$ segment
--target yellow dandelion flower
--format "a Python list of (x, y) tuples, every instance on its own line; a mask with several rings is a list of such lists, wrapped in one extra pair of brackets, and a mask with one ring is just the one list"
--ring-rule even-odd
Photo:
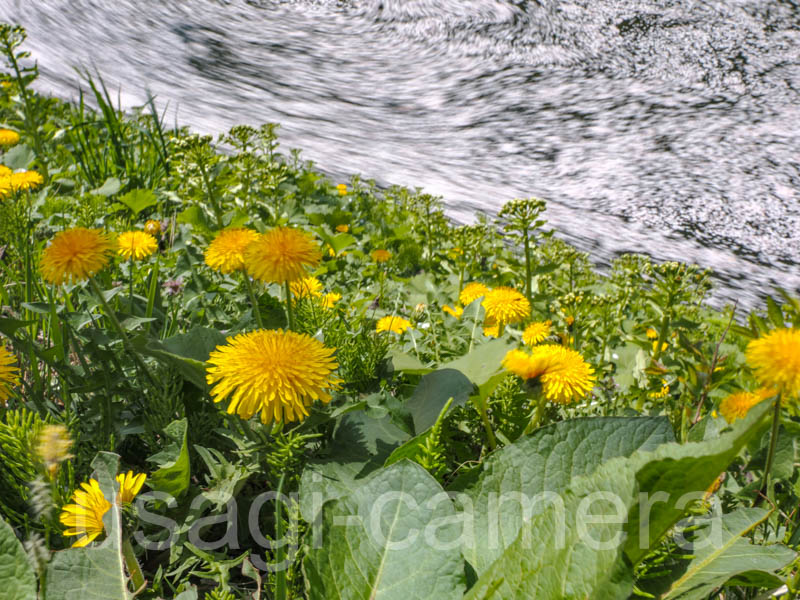
[(390, 331), (400, 335), (412, 326), (411, 322), (404, 318), (397, 316), (387, 316), (380, 319), (377, 323), (376, 328), (376, 332)]
[(14, 145), (18, 143), (20, 139), (19, 133), (9, 129), (0, 129), (0, 146), (10, 146)]
[(526, 380), (538, 377), (542, 387), (542, 392), (548, 400), (562, 404), (568, 404), (585, 397), (592, 388), (595, 378), (593, 369), (578, 352), (562, 346), (542, 345), (533, 348), (531, 354), (518, 350), (511, 350), (504, 359), (503, 365), (506, 369)]
[(575, 318), (574, 316), (570, 315), (568, 316), (567, 316), (565, 320), (568, 327), (570, 327), (574, 324)]
[(753, 369), (756, 377), (762, 386), (776, 390), (781, 393), (792, 397), (800, 393), (800, 329), (777, 329), (760, 338), (751, 341), (748, 345), (746, 351), (746, 358), (748, 363)]
[(146, 475), (142, 473), (135, 475), (131, 470), (126, 473), (117, 475), (116, 479), (120, 486), (119, 493), (119, 502), (124, 505), (132, 503), (135, 498), (138, 494), (146, 480)]
[(16, 192), (30, 190), (42, 185), (44, 181), (42, 175), (35, 171), (24, 171), (17, 173), (12, 173), (9, 177), (9, 182), (12, 190)]
[(19, 370), (16, 366), (16, 357), (10, 352), (4, 346), (0, 344), (0, 402), (3, 406), (7, 405), (7, 401), (11, 397), (12, 387), (19, 384)]
[(309, 413), (308, 408), (316, 399), (326, 403), (332, 399), (329, 390), (339, 387), (340, 381), (330, 374), (339, 366), (333, 355), (334, 351), (308, 335), (280, 330), (259, 330), (227, 338), (227, 344), (216, 348), (208, 359), (207, 382), (212, 387), (211, 394), (216, 403), (230, 397), (227, 412), (248, 419), (260, 410), (262, 423), (303, 420)]
[(336, 185), (339, 195), (343, 196), (347, 194), (348, 192), (347, 185), (343, 183)]
[(250, 275), (264, 282), (271, 283), (283, 283), (296, 280), (305, 276), (307, 267), (316, 267), (322, 257), (319, 246), (309, 234), (295, 229), (284, 227), (277, 227), (259, 236), (245, 251), (244, 256), (245, 268)]
[(349, 232), (349, 225), (345, 224), (340, 224), (336, 226), (336, 231), (340, 233), (345, 233)]
[(523, 333), (523, 341), (526, 345), (533, 346), (545, 340), (550, 334), (552, 322), (548, 320), (543, 322), (534, 322), (527, 326)]
[(59, 467), (60, 463), (72, 457), (69, 451), (72, 445), (67, 428), (62, 425), (51, 425), (45, 426), (39, 434), (36, 449), (36, 454), (43, 464), (50, 477), (54, 477)]
[(244, 228), (234, 228), (221, 231), (211, 243), (204, 253), (204, 259), (206, 264), (213, 269), (225, 274), (244, 269), (245, 265), (244, 253), (249, 246), (258, 239), (259, 235), (256, 231)]
[(117, 242), (118, 248), (117, 253), (125, 259), (136, 260), (140, 260), (154, 253), (158, 247), (158, 241), (151, 235), (142, 231), (128, 231), (121, 233), (118, 237)]
[(0, 178), (4, 178), (9, 177), (13, 174), (13, 170), (8, 167), (4, 165), (0, 165)]
[(471, 282), (463, 288), (459, 296), (459, 301), (463, 306), (467, 306), (477, 299), (485, 296), (489, 292), (489, 288), (483, 284), (478, 282)]
[(486, 318), (499, 326), (516, 323), (523, 320), (530, 315), (531, 307), (526, 297), (513, 288), (502, 286), (489, 291), (484, 298), (482, 304), (486, 313)]
[(72, 547), (84, 547), (104, 532), (103, 517), (112, 506), (104, 496), (97, 480), (92, 479), (87, 483), (82, 483), (81, 488), (74, 492), (72, 498), (74, 504), (65, 505), (62, 509), (59, 520), (67, 528), (64, 532), (64, 536), (78, 536), (77, 540), (73, 543)]
[(290, 291), (295, 298), (312, 297), (321, 297), (322, 284), (317, 278), (308, 276), (291, 282), (290, 285)]
[(722, 400), (719, 407), (719, 411), (728, 423), (734, 423), (737, 419), (745, 417), (751, 408), (766, 399), (776, 395), (775, 390), (764, 388), (760, 388), (752, 392), (743, 391), (731, 394)]
[(328, 309), (332, 309), (336, 303), (342, 298), (341, 294), (335, 293), (327, 293), (322, 296), (322, 304), (323, 308)]
[(463, 309), (460, 305), (456, 305), (453, 307), (448, 306), (450, 305), (446, 305), (442, 307), (442, 311), (452, 316), (457, 319), (460, 319), (463, 314)]
[(45, 280), (53, 284), (62, 284), (70, 280), (75, 282), (87, 279), (105, 267), (109, 261), (109, 254), (113, 248), (113, 243), (106, 233), (98, 229), (75, 228), (58, 233), (53, 239), (50, 245), (44, 250), (41, 260), (40, 269)]
[(384, 249), (375, 249), (371, 254), (371, 256), (375, 262), (380, 263), (386, 262), (390, 260), (393, 254), (389, 251)]
[(143, 228), (146, 233), (153, 236), (157, 236), (161, 231), (161, 224), (159, 221), (151, 219), (152, 220), (147, 220)]
[(658, 338), (659, 334), (658, 333), (654, 328), (650, 327), (646, 330), (646, 335), (648, 339), (654, 340)]

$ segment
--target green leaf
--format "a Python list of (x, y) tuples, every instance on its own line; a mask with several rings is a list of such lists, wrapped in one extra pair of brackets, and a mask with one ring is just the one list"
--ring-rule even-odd
[(35, 153), (27, 144), (18, 144), (3, 154), (2, 163), (13, 170), (23, 169), (27, 169), (35, 159)]
[(395, 371), (401, 371), (410, 374), (418, 374), (422, 375), (431, 372), (432, 368), (426, 366), (417, 358), (407, 353), (396, 350), (391, 350), (390, 354), (392, 365)]
[(47, 569), (47, 581), (46, 600), (107, 600), (111, 598), (118, 600), (130, 600), (134, 597), (129, 590), (122, 550), (122, 522), (120, 506), (116, 501), (117, 489), (115, 479), (119, 456), (101, 451), (92, 463), (96, 478), (104, 495), (113, 504), (103, 517), (107, 535), (104, 542), (98, 546), (83, 548), (72, 548), (55, 553)]
[(731, 513), (711, 518), (698, 519), (697, 524), (703, 527), (699, 531), (700, 540), (694, 540), (694, 544), (688, 549), (694, 557), (685, 567), (666, 592), (661, 599), (702, 600), (733, 577), (747, 574), (742, 580), (754, 581), (758, 572), (759, 585), (769, 582), (776, 587), (784, 583), (773, 573), (790, 563), (797, 555), (792, 550), (780, 544), (763, 546), (753, 544), (743, 537), (769, 517), (769, 512), (759, 508), (741, 508)]
[(121, 181), (115, 177), (108, 177), (101, 187), (91, 190), (90, 193), (96, 195), (108, 197), (117, 193), (122, 187)]
[(132, 211), (134, 215), (138, 215), (143, 210), (149, 207), (157, 204), (157, 197), (151, 190), (145, 189), (136, 189), (130, 191), (117, 199)]
[(772, 297), (768, 295), (767, 300), (767, 309), (769, 318), (775, 327), (780, 328), (785, 328), (785, 322), (782, 310)]
[(0, 589), (4, 600), (37, 600), (37, 587), (36, 578), (22, 546), (10, 525), (0, 518), (0, 557)]
[(187, 439), (187, 418), (171, 422), (164, 431), (172, 442), (167, 448), (155, 455), (151, 456), (148, 460), (158, 465), (159, 469), (150, 475), (148, 482), (151, 489), (167, 493), (176, 498), (180, 498), (188, 489), (190, 484), (190, 460)]
[(339, 233), (331, 238), (329, 242), (336, 254), (339, 254), (341, 251), (357, 242), (356, 238), (351, 235), (347, 233)]
[[(573, 478), (566, 490), (552, 498), (522, 526), (516, 538), (480, 577), (465, 599), (556, 598), (628, 599), (633, 589), (632, 565), (638, 563), (683, 514), (688, 499), (702, 497), (704, 491), (760, 429), (772, 402), (764, 402), (752, 409), (746, 418), (737, 422), (732, 431), (714, 440), (688, 444), (665, 443), (650, 451), (636, 451), (629, 457), (622, 456), (605, 461), (591, 475)], [(648, 510), (642, 514), (640, 506)]]
[[(542, 493), (561, 493), (574, 477), (589, 475), (603, 462), (615, 457), (629, 456), (637, 450), (651, 450), (662, 444), (674, 441), (671, 425), (665, 417), (652, 418), (592, 417), (561, 422), (538, 430), (495, 453), (485, 461), (481, 475), (475, 485), (465, 491), (474, 509), (474, 536), (465, 536), (464, 555), (479, 575), (483, 573), (517, 537), (524, 520), (523, 503), (508, 500), (498, 505), (499, 510), (492, 511), (493, 498), (510, 498), (515, 495), (532, 500)], [(527, 510), (537, 510), (534, 505)]]
[(501, 368), (502, 361), (506, 354), (513, 346), (510, 341), (503, 339), (496, 339), (477, 347), (467, 354), (453, 361), (440, 365), (438, 369), (454, 369), (460, 371), (477, 386), (481, 386), (494, 376)]
[(203, 327), (195, 327), (186, 333), (176, 335), (161, 341), (151, 340), (140, 350), (163, 363), (174, 367), (188, 380), (201, 389), (206, 390), (206, 376), (205, 363), (208, 359), (211, 352), (217, 347), (226, 343), (225, 335), (216, 330)]
[(458, 529), (452, 504), (438, 483), (421, 466), (405, 461), (377, 472), (346, 496), (326, 506), (323, 512), (321, 543), (309, 551), (304, 563), (310, 600), (356, 599), (379, 598), (383, 600), (441, 600), (461, 598), (465, 589), (463, 560), (458, 549), (451, 541)]
[(13, 337), (16, 331), (19, 329), (36, 322), (35, 320), (23, 320), (11, 318), (0, 318), (0, 332), (9, 337)]
[(435, 424), (442, 409), (450, 398), (453, 398), (452, 407), (463, 406), (467, 401), (473, 390), (473, 383), (460, 371), (450, 368), (444, 368), (425, 375), (421, 378), (411, 397), (405, 405), (413, 419), (415, 432), (419, 435)]

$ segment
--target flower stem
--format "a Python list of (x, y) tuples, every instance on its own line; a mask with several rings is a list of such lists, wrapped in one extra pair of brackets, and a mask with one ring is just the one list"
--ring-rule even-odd
[(282, 499), (285, 477), (285, 473), (282, 473), (277, 488), (277, 494), (275, 500), (275, 539), (278, 546), (276, 550), (276, 560), (278, 567), (275, 573), (275, 592), (274, 596), (275, 600), (285, 600), (287, 591), (286, 580), (286, 571), (282, 564), (285, 559), (282, 545), (283, 533)]
[(253, 313), (259, 328), (263, 329), (264, 327), (260, 310), (258, 300), (256, 296), (249, 276), (245, 272), (243, 275), (245, 283), (251, 304)]
[(484, 400), (480, 398), (476, 398), (474, 402), (476, 408), (481, 418), (481, 420), (487, 435), (487, 439), (490, 450), (495, 450), (496, 446), (496, 439), (489, 419)]
[(137, 592), (143, 589), (146, 583), (144, 577), (130, 541), (128, 537), (124, 535), (122, 542), (122, 550), (126, 565), (134, 587)]
[(287, 309), (287, 314), (288, 330), (295, 330), (294, 314), (292, 304), (292, 299), (290, 285), (287, 280), (284, 285), (285, 296)]
[(781, 409), (781, 396), (779, 395), (775, 403), (770, 437), (770, 443), (766, 460), (760, 497), (764, 495), (771, 499), (773, 496), (773, 484), (771, 471), (774, 460), (779, 432)]
[(540, 427), (543, 419), (544, 411), (547, 402), (546, 397), (540, 393), (536, 410), (528, 425), (524, 431), (524, 435), (528, 435)]

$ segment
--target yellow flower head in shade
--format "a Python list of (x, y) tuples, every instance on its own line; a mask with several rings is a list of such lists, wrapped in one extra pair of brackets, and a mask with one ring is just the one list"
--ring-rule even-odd
[(658, 338), (659, 334), (658, 333), (654, 328), (650, 327), (646, 330), (646, 335), (648, 339), (654, 340)]
[(114, 244), (106, 233), (98, 229), (75, 228), (58, 233), (43, 253), (40, 265), (40, 269), (45, 280), (53, 284), (62, 284), (70, 280), (77, 282), (89, 278), (108, 264), (110, 258), (109, 254), (113, 249)]
[(459, 301), (463, 306), (467, 306), (477, 299), (485, 296), (489, 292), (489, 288), (483, 284), (478, 282), (471, 282), (463, 288), (459, 296)]
[(117, 242), (118, 248), (117, 253), (125, 259), (136, 260), (140, 260), (149, 256), (157, 250), (158, 246), (157, 240), (151, 235), (142, 231), (129, 231), (121, 233), (118, 237)]
[[(74, 503), (63, 506), (59, 521), (68, 529), (64, 532), (64, 536), (79, 536), (73, 547), (84, 547), (104, 532), (103, 517), (112, 506), (104, 496), (97, 480), (92, 479), (87, 483), (82, 483), (81, 488), (73, 493), (72, 499)], [(122, 505), (131, 503), (140, 490), (146, 478), (144, 474), (135, 475), (130, 471), (126, 474), (120, 474), (115, 478), (120, 487), (118, 498)]]
[(345, 224), (340, 224), (336, 226), (336, 231), (340, 233), (347, 233), (349, 230), (349, 225)]
[(215, 402), (231, 397), (227, 412), (248, 419), (260, 410), (262, 423), (303, 420), (309, 413), (307, 408), (317, 399), (327, 404), (331, 399), (329, 390), (339, 387), (340, 381), (331, 375), (338, 365), (333, 356), (334, 351), (308, 335), (280, 330), (259, 330), (227, 338), (227, 344), (216, 348), (211, 354), (208, 363), (206, 381), (212, 387), (211, 394)]
[(538, 378), (542, 385), (542, 392), (548, 400), (562, 404), (568, 404), (586, 396), (593, 386), (595, 378), (593, 369), (578, 352), (562, 346), (542, 345), (533, 348), (531, 354), (518, 350), (511, 350), (504, 359), (503, 365), (506, 369), (526, 380)]
[(347, 185), (343, 183), (336, 185), (339, 195), (343, 196), (347, 194), (348, 193), (347, 186)]
[(387, 316), (380, 319), (377, 323), (376, 328), (376, 332), (390, 331), (400, 335), (412, 326), (411, 322), (404, 318), (397, 316)]
[(19, 370), (16, 366), (16, 357), (0, 343), (0, 404), (5, 406), (11, 395), (12, 387), (19, 384)]
[(533, 346), (545, 340), (550, 334), (552, 324), (550, 320), (542, 322), (534, 322), (527, 326), (523, 333), (523, 342), (529, 346)]
[(72, 457), (69, 451), (72, 445), (67, 428), (62, 425), (51, 425), (45, 426), (39, 434), (36, 449), (36, 453), (51, 478), (55, 476), (60, 463)]
[(530, 304), (525, 296), (513, 288), (503, 286), (493, 289), (486, 294), (482, 303), (485, 310), (487, 319), (499, 325), (504, 325), (516, 323), (523, 320), (530, 315), (531, 309)]
[(290, 285), (290, 291), (295, 298), (314, 297), (321, 297), (322, 284), (317, 278), (308, 276), (291, 282)]
[(12, 173), (9, 177), (9, 181), (12, 191), (23, 191), (33, 189), (43, 184), (44, 181), (42, 175), (35, 171), (26, 171), (18, 173)]
[(157, 236), (161, 231), (161, 224), (159, 221), (151, 219), (152, 220), (147, 220), (143, 228), (146, 233), (153, 236)]
[(296, 280), (305, 276), (307, 267), (316, 267), (322, 257), (318, 243), (308, 234), (299, 230), (285, 227), (277, 227), (261, 235), (245, 250), (244, 257), (245, 267), (248, 274), (266, 283), (283, 283)]
[(456, 304), (453, 308), (448, 305), (444, 305), (442, 309), (445, 313), (449, 314), (458, 320), (463, 314), (463, 308)]
[(393, 254), (389, 251), (384, 249), (375, 249), (371, 254), (371, 256), (375, 262), (380, 263), (386, 262), (390, 260)]
[(485, 323), (482, 330), (483, 335), (487, 337), (495, 337), (493, 338), (499, 337), (499, 326), (496, 324), (491, 324)]
[(341, 294), (333, 292), (331, 293), (327, 293), (322, 296), (322, 304), (323, 308), (328, 309), (332, 309), (336, 303), (341, 299)]
[(0, 129), (0, 146), (10, 146), (19, 143), (20, 137), (18, 133), (12, 130), (6, 129)]
[(719, 410), (728, 423), (734, 423), (737, 419), (745, 417), (751, 408), (766, 399), (776, 395), (775, 390), (764, 388), (760, 388), (752, 392), (743, 391), (732, 394), (723, 399), (719, 406)]
[(259, 234), (254, 230), (243, 228), (225, 229), (218, 234), (206, 250), (204, 255), (205, 263), (213, 269), (225, 274), (244, 269), (245, 265), (244, 252), (250, 245), (258, 239)]
[(756, 378), (763, 386), (792, 397), (800, 393), (800, 330), (783, 328), (772, 331), (760, 338), (751, 341), (748, 345), (746, 351), (747, 363), (753, 368)]

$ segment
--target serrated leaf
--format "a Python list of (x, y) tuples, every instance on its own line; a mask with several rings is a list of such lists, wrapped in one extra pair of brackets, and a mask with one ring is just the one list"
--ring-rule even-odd
[[(652, 418), (592, 417), (561, 422), (538, 430), (495, 453), (485, 461), (483, 470), (476, 484), (465, 490), (473, 508), (474, 536), (465, 536), (464, 555), (479, 575), (483, 573), (517, 537), (524, 520), (523, 503), (513, 501), (514, 496), (531, 500), (528, 517), (540, 508), (532, 504), (538, 494), (561, 493), (573, 478), (590, 474), (603, 462), (615, 457), (630, 456), (635, 450), (651, 450), (662, 444), (674, 441), (671, 425), (666, 418)], [(504, 497), (508, 500), (498, 505), (493, 501)], [(493, 502), (497, 510), (492, 509)]]
[(0, 519), (0, 565), (0, 589), (3, 600), (37, 600), (37, 587), (36, 578), (22, 546), (10, 525)]
[(157, 204), (157, 197), (153, 191), (146, 189), (136, 189), (130, 191), (117, 199), (132, 211), (134, 215), (138, 215), (140, 212), (149, 207)]
[(206, 378), (205, 363), (208, 359), (211, 352), (217, 347), (226, 343), (225, 335), (216, 330), (203, 327), (196, 327), (184, 334), (178, 334), (160, 341), (151, 340), (140, 350), (146, 354), (152, 356), (161, 362), (174, 367), (188, 380), (201, 389), (206, 389)]
[(696, 524), (702, 527), (699, 531), (701, 539), (687, 549), (694, 557), (662, 596), (663, 600), (679, 599), (684, 600), (702, 600), (733, 577), (746, 574), (748, 580), (753, 580), (756, 572), (760, 572), (761, 583), (771, 580), (777, 587), (783, 582), (775, 576), (774, 572), (791, 562), (797, 554), (781, 544), (763, 546), (752, 543), (743, 537), (769, 516), (769, 512), (759, 508), (741, 508), (731, 513), (713, 518), (698, 519)]
[(457, 534), (458, 526), (453, 522), (455, 511), (448, 497), (439, 484), (421, 466), (405, 461), (379, 471), (346, 496), (326, 506), (323, 512), (321, 544), (309, 551), (304, 563), (310, 600), (352, 600), (356, 599), (407, 600), (443, 600), (461, 598), (465, 590), (463, 561), (457, 547), (448, 542)]

